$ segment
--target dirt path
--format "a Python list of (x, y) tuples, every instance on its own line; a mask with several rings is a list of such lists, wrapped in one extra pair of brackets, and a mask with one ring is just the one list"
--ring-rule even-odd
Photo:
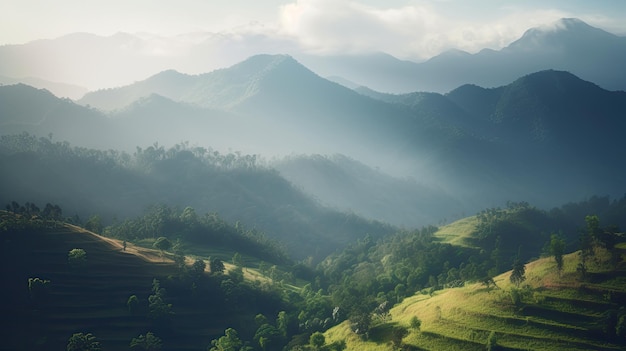
[(147, 262), (156, 263), (173, 263), (173, 260), (161, 255), (160, 251), (154, 249), (150, 249), (137, 246), (131, 243), (127, 242), (125, 251), (124, 248), (123, 241), (102, 236), (78, 226), (70, 224), (65, 224), (65, 226), (73, 231), (78, 233), (91, 235), (94, 239), (99, 240), (109, 245), (112, 250), (120, 251), (120, 252), (137, 256)]

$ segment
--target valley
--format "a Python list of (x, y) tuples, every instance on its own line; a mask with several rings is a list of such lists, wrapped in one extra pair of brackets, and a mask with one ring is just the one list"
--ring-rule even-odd
[[(178, 41), (180, 53), (157, 56), (150, 50), (156, 37), (118, 33), (110, 37), (81, 33), (0, 48), (0, 234), (2, 279), (0, 350), (162, 350), (257, 351), (428, 350), (618, 350), (626, 348), (626, 192), (623, 134), (626, 129), (625, 38), (570, 17), (531, 29), (507, 45), (470, 53), (455, 48), (418, 63), (382, 53), (317, 53), (295, 46), (284, 52), (259, 50), (229, 63), (213, 50), (231, 42), (234, 34), (159, 39), (162, 46)], [(246, 35), (241, 35), (237, 57), (248, 51)]]

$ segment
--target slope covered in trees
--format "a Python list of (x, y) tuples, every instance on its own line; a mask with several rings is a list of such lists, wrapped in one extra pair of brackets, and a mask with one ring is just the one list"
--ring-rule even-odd
[(346, 244), (367, 234), (377, 237), (394, 231), (392, 226), (324, 208), (298, 190), (275, 171), (260, 164), (257, 155), (243, 155), (236, 153), (222, 154), (214, 150), (181, 144), (168, 149), (155, 144), (144, 149), (139, 147), (133, 155), (112, 150), (104, 151), (72, 147), (67, 143), (22, 134), (11, 136), (3, 136), (0, 140), (0, 164), (11, 171), (0, 174), (0, 201), (7, 203), (14, 200), (19, 202), (60, 203), (70, 217), (76, 215), (85, 220), (96, 213), (107, 224), (142, 214), (149, 206), (160, 204), (181, 210), (190, 206), (201, 218), (207, 213), (215, 213), (231, 223), (241, 221), (245, 226), (281, 243), (291, 257), (302, 259), (308, 257), (318, 260)]

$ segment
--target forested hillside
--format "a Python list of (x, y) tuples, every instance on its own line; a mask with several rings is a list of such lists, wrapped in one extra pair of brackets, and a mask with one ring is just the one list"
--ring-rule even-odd
[(243, 155), (236, 153), (222, 154), (214, 150), (182, 144), (167, 149), (157, 144), (136, 150), (133, 154), (111, 150), (105, 151), (73, 147), (68, 142), (58, 142), (25, 134), (0, 137), (0, 163), (3, 169), (12, 169), (0, 175), (0, 200), (6, 203), (11, 201), (40, 203), (51, 202), (61, 204), (69, 217), (77, 215), (84, 221), (93, 215), (99, 215), (105, 224), (140, 215), (151, 206), (161, 204), (181, 210), (190, 206), (199, 217), (212, 213), (217, 213), (232, 224), (240, 220), (247, 228), (263, 233), (286, 249), (291, 257), (301, 259), (311, 257), (318, 260), (368, 233), (376, 238), (395, 230), (389, 225), (325, 208), (297, 189), (273, 170), (259, 163), (256, 155)]

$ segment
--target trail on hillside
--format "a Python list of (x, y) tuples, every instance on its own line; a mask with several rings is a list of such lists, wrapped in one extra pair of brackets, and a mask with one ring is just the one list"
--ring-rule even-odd
[(158, 250), (140, 247), (128, 242), (126, 244), (126, 248), (124, 251), (124, 245), (122, 240), (114, 239), (102, 236), (78, 226), (66, 223), (65, 226), (72, 231), (81, 234), (88, 234), (96, 240), (98, 240), (108, 245), (113, 250), (128, 254), (134, 255), (147, 262), (154, 263), (173, 263), (174, 261), (163, 255)]

